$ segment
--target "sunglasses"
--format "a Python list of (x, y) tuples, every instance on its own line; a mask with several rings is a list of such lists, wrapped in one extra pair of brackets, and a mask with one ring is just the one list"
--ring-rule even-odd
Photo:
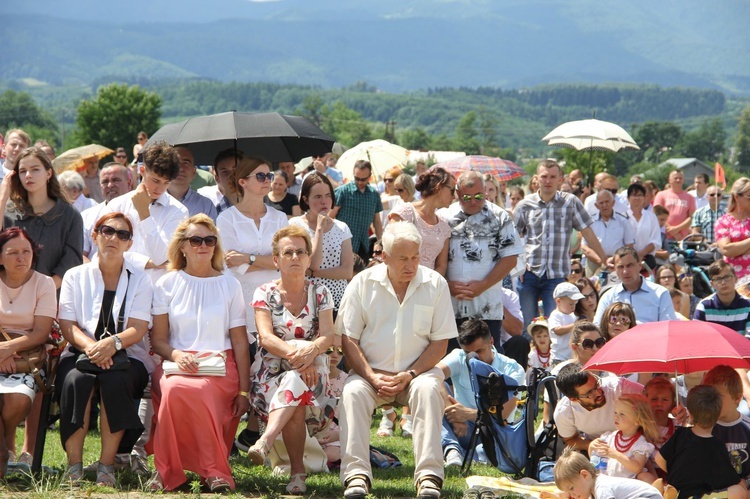
[(708, 197), (715, 197), (719, 195), (715, 193), (714, 193), (712, 194), (708, 194)]
[(381, 255), (383, 252), (383, 250), (374, 250), (373, 253), (375, 255)]
[[(597, 392), (597, 391), (601, 389), (601, 382), (599, 378), (595, 377), (596, 381), (595, 385), (592, 389), (587, 392), (578, 396), (579, 400), (581, 398), (590, 399), (595, 397)], [(590, 341), (592, 340), (587, 340)]]
[(572, 268), (571, 270), (571, 274), (578, 274), (582, 273), (582, 268)]
[(481, 201), (485, 199), (485, 195), (481, 193), (478, 193), (474, 195), (461, 195), (459, 196), (462, 201), (467, 203), (473, 200), (477, 201)]
[(619, 317), (614, 316), (610, 317), (609, 322), (612, 325), (622, 325), (627, 326), (631, 324), (631, 322), (630, 318), (626, 317)]
[[(266, 181), (273, 182), (275, 175), (271, 172), (267, 173), (259, 172), (255, 174), (254, 175), (257, 181), (262, 183)], [(245, 178), (248, 178), (253, 175), (252, 173)]]
[(198, 236), (192, 236), (186, 239), (192, 247), (200, 247), (204, 242), (207, 247), (215, 247), (219, 237), (211, 235), (211, 236), (202, 237)]
[(384, 182), (390, 183), (395, 181), (395, 179), (393, 178), (384, 178)]
[(132, 236), (131, 232), (127, 230), (119, 230), (114, 228), (107, 225), (101, 225), (96, 231), (100, 234), (106, 237), (111, 237), (116, 235), (119, 240), (125, 242), (131, 240)]
[(121, 159), (125, 159), (128, 157), (124, 155), (117, 155), (114, 157)]
[(395, 188), (396, 192), (400, 194), (405, 192), (405, 189), (399, 188)]
[(336, 352), (340, 355), (343, 355), (343, 349), (339, 347), (337, 348), (330, 347), (332, 348), (328, 348), (325, 353), (329, 355), (334, 354), (332, 353)]
[(303, 257), (308, 255), (308, 251), (305, 249), (297, 249), (293, 250), (287, 250), (281, 253), (281, 256), (286, 259), (291, 259), (295, 256), (299, 258)]
[(588, 339), (584, 339), (579, 345), (583, 347), (586, 350), (590, 350), (595, 347), (599, 349), (603, 347), (606, 342), (605, 338), (600, 337), (595, 340)]
[(354, 176), (355, 183), (356, 182), (365, 183), (369, 181), (369, 177), (365, 178), (361, 178)]

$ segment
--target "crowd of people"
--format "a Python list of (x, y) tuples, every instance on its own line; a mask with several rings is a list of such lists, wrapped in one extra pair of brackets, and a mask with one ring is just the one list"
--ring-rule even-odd
[[(364, 498), (372, 488), (369, 437), (373, 413), (382, 406), (378, 435), (393, 436), (400, 407), (402, 436), (413, 438), (417, 497), (439, 498), (446, 466), (460, 466), (467, 452), (478, 410), (465, 359), (475, 356), (512, 384), (523, 384), (527, 370), (539, 368), (555, 373), (561, 398), (553, 411), (560, 435), (568, 447), (555, 468), (556, 483), (569, 495), (620, 487), (643, 488), (603, 476), (653, 483), (658, 475), (686, 493), (728, 488), (731, 497), (748, 496), (750, 419), (745, 419), (750, 390), (747, 371), (722, 368), (675, 379), (649, 372), (623, 378), (582, 368), (609, 340), (639, 324), (684, 318), (721, 323), (743, 334), (750, 322), (750, 301), (743, 296), (750, 236), (750, 179), (736, 181), (725, 213), (720, 203), (721, 189), (696, 176), (693, 192), (684, 191), (681, 171), (671, 172), (668, 187), (660, 192), (636, 175), (622, 193), (614, 176), (598, 174), (590, 190), (578, 169), (566, 174), (556, 161), (542, 160), (525, 190), (471, 170), (457, 175), (418, 163), (413, 177), (397, 165), (385, 171), (380, 189), (370, 163), (358, 160), (349, 179), (335, 168), (335, 157), (315, 156), (310, 170), (296, 173), (294, 163), (273, 163), (238, 149), (217, 152), (210, 175), (199, 175), (189, 148), (157, 143), (139, 151), (136, 170), (128, 166), (124, 148), (106, 165), (88, 157), (82, 172), (55, 173), (49, 154), (20, 129), (6, 133), (0, 199), (4, 223), (0, 239), (0, 327), (18, 335), (0, 344), (1, 476), (8, 461), (30, 461), (39, 414), (39, 379), (16, 369), (17, 354), (45, 342), (56, 320), (66, 342), (57, 373), (61, 442), (68, 459), (67, 478), (77, 484), (91, 470), (99, 484), (114, 485), (123, 465), (149, 476), (150, 490), (175, 490), (187, 481), (186, 470), (198, 474), (210, 492), (235, 489), (229, 455), (238, 448), (254, 466), (272, 465), (289, 473), (288, 494), (305, 494), (307, 473), (339, 468), (346, 498)], [(671, 246), (692, 232), (723, 255), (706, 271), (715, 294), (695, 296), (689, 270), (668, 262)], [(98, 417), (102, 448), (98, 462), (83, 466), (84, 439)], [(695, 459), (717, 457), (702, 475), (681, 458), (684, 448), (701, 448)], [(16, 457), (15, 429), (24, 418), (28, 421), (22, 452)], [(512, 396), (503, 407), (503, 418), (513, 421), (518, 400)], [(597, 469), (582, 453), (607, 463)], [(486, 463), (488, 454), (480, 449), (473, 458)], [(691, 418), (691, 429), (674, 428)], [(247, 426), (238, 432), (241, 418), (247, 414)], [(154, 472), (145, 458), (153, 453)]]

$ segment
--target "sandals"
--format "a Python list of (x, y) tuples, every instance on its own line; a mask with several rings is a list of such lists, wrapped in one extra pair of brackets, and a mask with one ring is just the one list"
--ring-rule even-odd
[(344, 499), (365, 499), (369, 492), (369, 478), (364, 475), (355, 475), (346, 480), (346, 487), (344, 493)]
[(388, 416), (395, 413), (395, 409), (391, 408), (382, 410), (382, 418), (377, 431), (377, 436), (382, 437), (390, 437), (394, 436), (394, 422), (390, 420)]
[(155, 471), (148, 482), (145, 484), (146, 489), (153, 492), (157, 492), (165, 490), (165, 487), (163, 483), (163, 480), (158, 471)]
[(303, 495), (307, 490), (305, 482), (307, 475), (306, 473), (291, 474), (291, 479), (286, 488), (287, 493), (294, 495)]
[(68, 465), (65, 476), (68, 481), (73, 485), (78, 485), (83, 478), (83, 466), (81, 461), (77, 463), (71, 464)]
[(114, 471), (114, 464), (110, 465), (105, 465), (99, 462), (97, 467), (97, 471), (96, 484), (102, 486), (115, 487), (116, 483), (116, 479)]
[(226, 479), (219, 477), (208, 477), (206, 480), (206, 484), (208, 485), (210, 492), (215, 493), (230, 491), (231, 487), (230, 483)]
[(270, 450), (270, 446), (263, 440), (259, 439), (254, 445), (249, 448), (247, 454), (248, 458), (252, 464), (260, 466), (265, 464), (268, 454)]
[(427, 475), (418, 480), (417, 485), (417, 499), (434, 499), (440, 497), (443, 481), (439, 477), (432, 475)]

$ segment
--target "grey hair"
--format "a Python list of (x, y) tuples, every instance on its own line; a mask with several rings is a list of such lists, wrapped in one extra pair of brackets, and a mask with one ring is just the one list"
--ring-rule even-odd
[(604, 194), (612, 200), (616, 199), (615, 198), (613, 194), (613, 193), (608, 190), (604, 189), (603, 189), (599, 191), (598, 190), (596, 200), (598, 203), (600, 196), (600, 195)]
[(76, 189), (82, 192), (85, 188), (85, 182), (82, 176), (78, 173), (69, 169), (68, 171), (65, 171), (58, 175), (58, 180), (60, 184), (63, 188), (70, 189)]
[(390, 255), (395, 243), (402, 240), (414, 242), (421, 246), (422, 238), (415, 225), (406, 221), (393, 221), (388, 223), (383, 233), (382, 240), (383, 249), (386, 254)]
[(459, 176), (457, 180), (457, 185), (462, 188), (465, 187), (470, 188), (474, 186), (478, 181), (484, 189), (485, 184), (484, 180), (483, 175), (475, 171), (463, 171)]

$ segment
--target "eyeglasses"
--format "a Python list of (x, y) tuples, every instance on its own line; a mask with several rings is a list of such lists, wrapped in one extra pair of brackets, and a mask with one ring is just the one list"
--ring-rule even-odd
[(356, 182), (365, 183), (369, 181), (369, 177), (365, 178), (361, 178), (354, 176), (355, 183)]
[(473, 200), (477, 201), (481, 201), (485, 199), (485, 195), (481, 193), (478, 193), (474, 195), (461, 195), (459, 196), (462, 201), (467, 203)]
[(711, 282), (717, 284), (730, 282), (735, 276), (731, 274), (730, 274), (722, 276), (718, 276), (711, 278)]
[[(262, 183), (266, 181), (273, 182), (275, 175), (271, 172), (267, 173), (259, 172), (255, 174), (254, 175), (257, 181)], [(245, 178), (248, 178), (253, 175), (252, 173)]]
[(711, 194), (707, 194), (708, 197), (715, 197), (719, 195), (720, 194), (713, 193)]
[(571, 274), (577, 274), (582, 273), (582, 268), (572, 268), (571, 270)]
[(301, 257), (306, 256), (310, 253), (305, 249), (299, 248), (301, 249), (289, 250), (285, 250), (285, 251), (281, 253), (281, 256), (286, 259), (291, 259), (295, 256), (298, 258), (303, 258)]
[(126, 159), (128, 157), (125, 155), (115, 155), (116, 158), (122, 159)]
[(596, 291), (593, 291), (587, 294), (583, 294), (584, 299), (588, 299), (596, 297)]
[(207, 247), (215, 247), (218, 240), (217, 236), (210, 235), (210, 236), (201, 237), (199, 236), (192, 236), (186, 239), (192, 247), (200, 247), (204, 242)]
[(588, 339), (584, 339), (579, 345), (583, 347), (586, 350), (590, 350), (595, 347), (599, 349), (603, 347), (606, 342), (606, 338), (600, 337), (595, 340)]
[(395, 181), (395, 179), (393, 178), (383, 178), (384, 182), (390, 183)]
[(673, 275), (661, 275), (659, 278), (659, 280), (662, 280), (675, 279), (675, 275), (671, 274)]
[(332, 348), (328, 348), (325, 353), (329, 355), (334, 354), (332, 353), (336, 352), (340, 355), (343, 355), (343, 349), (339, 347), (338, 348), (330, 347)]
[(401, 188), (395, 188), (396, 192), (400, 194), (405, 192), (405, 189)]
[(588, 399), (594, 398), (597, 392), (597, 391), (601, 389), (601, 382), (599, 378), (598, 377), (594, 377), (596, 381), (596, 382), (593, 388), (587, 392), (578, 396), (579, 399), (583, 398)]
[(612, 325), (622, 325), (627, 326), (631, 324), (631, 319), (627, 317), (619, 317), (614, 316), (610, 317), (609, 322)]
[(102, 235), (106, 237), (111, 237), (116, 235), (118, 239), (124, 242), (131, 240), (132, 236), (131, 232), (127, 230), (119, 230), (114, 228), (107, 225), (101, 225), (96, 231)]

